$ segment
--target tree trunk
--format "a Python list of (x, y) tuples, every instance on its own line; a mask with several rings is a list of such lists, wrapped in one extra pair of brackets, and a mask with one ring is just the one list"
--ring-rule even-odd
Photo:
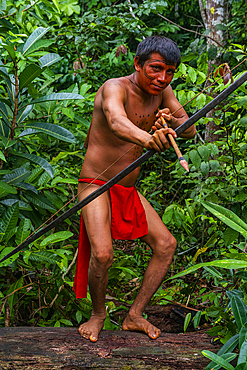
[[(214, 66), (220, 58), (221, 52), (219, 50), (219, 46), (224, 46), (224, 42), (223, 31), (215, 26), (224, 24), (223, 25), (227, 23), (228, 15), (227, 5), (226, 0), (205, 0), (205, 7), (203, 3), (203, 0), (199, 0), (199, 4), (202, 18), (205, 26), (206, 31), (209, 31), (208, 36), (211, 38), (207, 38), (207, 48), (209, 55), (212, 54), (214, 49), (217, 50), (215, 57), (211, 60), (208, 61), (208, 76), (213, 72)], [(207, 123), (206, 127), (205, 140), (211, 142), (219, 140), (219, 135), (215, 135), (214, 132), (218, 130), (220, 127), (213, 122), (214, 110), (213, 110), (207, 114), (207, 118), (213, 118)]]
[(99, 369), (106, 370), (110, 369), (127, 370), (138, 369), (153, 370), (157, 369), (170, 370), (203, 370), (210, 361), (201, 354), (201, 350), (206, 349), (216, 353), (221, 346), (213, 345), (210, 337), (204, 331), (182, 334), (162, 334), (157, 340), (150, 340), (146, 334), (123, 331), (111, 331), (103, 330), (100, 334), (99, 339), (96, 343), (92, 343), (79, 335), (76, 328), (56, 328), (13, 327), (9, 328), (0, 328), (0, 370), (45, 370), (61, 369), (66, 370)]

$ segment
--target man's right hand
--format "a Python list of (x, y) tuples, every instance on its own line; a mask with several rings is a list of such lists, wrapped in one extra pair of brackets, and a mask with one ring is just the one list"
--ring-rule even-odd
[(150, 138), (145, 142), (143, 146), (148, 150), (154, 149), (155, 150), (159, 153), (169, 148), (170, 145), (166, 135), (171, 134), (175, 139), (177, 138), (177, 134), (176, 133), (173, 129), (169, 128), (164, 128), (156, 129), (158, 128), (154, 126), (151, 128), (156, 130), (155, 131), (153, 135), (150, 135)]

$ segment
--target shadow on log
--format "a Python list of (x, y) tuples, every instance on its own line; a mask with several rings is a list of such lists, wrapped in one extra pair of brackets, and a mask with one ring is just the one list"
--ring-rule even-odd
[(217, 352), (220, 347), (211, 344), (211, 337), (204, 332), (179, 334), (165, 333), (155, 340), (149, 339), (146, 334), (122, 331), (109, 331), (105, 330), (100, 333), (98, 342), (92, 343), (79, 335), (76, 328), (43, 328), (21, 327), (13, 327), (9, 328), (0, 328), (0, 370), (42, 370), (47, 369), (52, 370), (56, 369), (71, 370), (98, 369), (105, 370), (110, 369), (129, 370), (148, 369), (179, 370), (200, 370), (205, 368), (209, 361), (201, 354), (201, 350), (205, 349)]

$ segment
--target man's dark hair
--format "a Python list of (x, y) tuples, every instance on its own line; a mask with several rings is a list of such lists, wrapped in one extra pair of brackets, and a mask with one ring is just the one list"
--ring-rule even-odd
[(166, 60), (166, 62), (172, 65), (176, 65), (177, 68), (181, 62), (181, 56), (180, 51), (176, 43), (170, 39), (162, 36), (151, 36), (144, 39), (137, 47), (136, 54), (139, 58), (139, 62), (142, 68), (147, 60), (151, 58), (151, 54), (157, 52)]

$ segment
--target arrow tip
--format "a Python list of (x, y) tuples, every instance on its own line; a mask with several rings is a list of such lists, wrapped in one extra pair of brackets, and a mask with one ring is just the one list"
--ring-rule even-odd
[(189, 172), (189, 166), (187, 162), (184, 158), (185, 157), (180, 157), (179, 160), (181, 166), (188, 172)]

